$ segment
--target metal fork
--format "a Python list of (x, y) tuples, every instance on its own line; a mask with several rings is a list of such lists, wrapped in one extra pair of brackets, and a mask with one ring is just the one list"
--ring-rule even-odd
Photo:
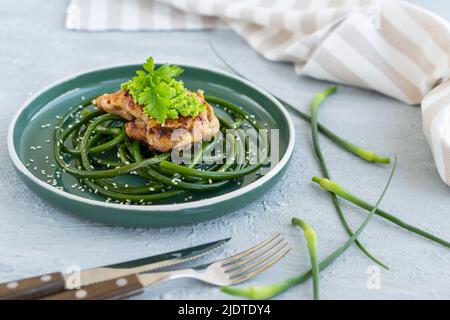
[(243, 252), (222, 260), (213, 263), (191, 268), (164, 272), (156, 272), (136, 274), (84, 287), (78, 290), (64, 291), (66, 292), (44, 298), (50, 300), (84, 300), (107, 299), (119, 299), (128, 297), (142, 292), (145, 287), (165, 281), (182, 278), (191, 278), (199, 280), (209, 284), (218, 286), (239, 284), (261, 273), (276, 263), (286, 255), (291, 249), (287, 247), (288, 243), (278, 234), (273, 237)]

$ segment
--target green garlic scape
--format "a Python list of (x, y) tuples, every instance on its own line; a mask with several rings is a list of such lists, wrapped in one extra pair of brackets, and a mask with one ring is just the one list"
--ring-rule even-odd
[[(318, 159), (319, 165), (325, 178), (330, 178), (329, 170), (321, 149), (319, 137), (319, 132), (318, 113), (320, 107), (328, 96), (336, 92), (336, 86), (333, 86), (316, 95), (310, 105), (311, 113), (310, 121), (312, 132), (312, 138), (314, 150)], [(330, 192), (330, 196), (341, 223), (349, 236), (353, 236), (353, 231), (347, 222), (339, 202), (336, 195)], [(357, 238), (355, 245), (370, 259), (375, 263), (386, 269), (390, 269), (386, 265), (373, 256), (362, 244)], [(339, 138), (338, 139), (343, 147), (352, 152), (358, 150), (362, 152), (364, 149), (357, 147), (350, 143)], [(376, 153), (371, 152), (372, 154)]]
[[(319, 123), (318, 124), (318, 130), (324, 135), (332, 141), (347, 151), (354, 154), (364, 160), (371, 162), (379, 163), (384, 164), (388, 164), (391, 160), (387, 157), (383, 157), (374, 152), (358, 146), (350, 142), (336, 134), (325, 126)], [(280, 101), (283, 105), (302, 119), (308, 122), (312, 121), (311, 120), (311, 116), (306, 113), (300, 110), (289, 103), (282, 99), (278, 96), (274, 95), (275, 98)], [(251, 80), (230, 64), (220, 53), (211, 42), (210, 46), (213, 52), (223, 64), (236, 74), (246, 79)]]
[[(244, 297), (251, 299), (270, 299), (288, 290), (294, 286), (304, 282), (314, 275), (312, 269), (311, 269), (297, 276), (289, 278), (281, 282), (275, 284), (263, 286), (253, 286), (246, 288), (242, 288), (226, 286), (221, 288), (222, 292), (232, 295)], [(379, 198), (369, 214), (357, 230), (352, 235), (349, 239), (330, 255), (318, 264), (320, 272), (326, 268), (352, 245), (360, 235), (373, 217), (384, 197), (391, 183), (392, 179), (397, 167), (397, 159), (396, 157), (389, 176), (389, 177)]]
[(310, 256), (312, 272), (313, 276), (313, 290), (314, 300), (319, 300), (319, 267), (317, 257), (317, 238), (315, 230), (309, 226), (306, 222), (298, 218), (294, 217), (291, 221), (291, 223), (303, 229), (305, 239), (307, 243), (307, 248)]
[[(374, 209), (374, 206), (352, 194), (337, 183), (325, 178), (313, 177), (312, 181), (320, 185), (324, 189), (364, 209), (370, 211)], [(428, 232), (411, 225), (401, 220), (387, 212), (377, 208), (375, 212), (377, 215), (399, 226), (404, 229), (426, 238), (442, 245), (445, 247), (450, 248), (450, 242), (436, 236)]]

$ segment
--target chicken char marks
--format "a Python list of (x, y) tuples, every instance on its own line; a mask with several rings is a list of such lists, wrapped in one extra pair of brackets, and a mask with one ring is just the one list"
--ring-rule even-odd
[(125, 128), (127, 136), (134, 140), (137, 140), (147, 144), (150, 149), (162, 152), (167, 152), (174, 148), (180, 149), (189, 147), (193, 143), (209, 140), (216, 135), (220, 128), (219, 121), (215, 115), (212, 106), (206, 102), (201, 91), (194, 93), (199, 101), (206, 106), (206, 110), (195, 117), (180, 117), (177, 119), (167, 119), (163, 125), (159, 124), (156, 119), (148, 117), (143, 111), (143, 107), (133, 101), (131, 95), (124, 91), (117, 92), (103, 95), (93, 100), (93, 104), (99, 108), (111, 114), (118, 115), (131, 122), (126, 123)]

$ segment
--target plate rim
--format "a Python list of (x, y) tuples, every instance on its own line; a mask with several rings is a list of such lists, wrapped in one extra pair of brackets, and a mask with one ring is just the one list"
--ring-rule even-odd
[(190, 64), (177, 63), (178, 65), (214, 72), (235, 79), (260, 92), (270, 100), (277, 106), (288, 123), (289, 135), (289, 140), (285, 153), (278, 163), (265, 175), (259, 179), (239, 189), (220, 195), (210, 198), (184, 203), (156, 205), (151, 205), (121, 204), (97, 200), (89, 199), (60, 190), (37, 178), (29, 171), (19, 157), (15, 148), (13, 138), (13, 133), (18, 119), (31, 102), (47, 91), (63, 83), (89, 73), (105, 71), (116, 68), (121, 68), (141, 65), (141, 62), (129, 62), (125, 64), (115, 64), (101, 67), (91, 68), (75, 73), (69, 75), (51, 83), (40, 90), (27, 99), (15, 113), (10, 122), (7, 135), (7, 147), (10, 158), (15, 168), (23, 175), (34, 183), (50, 192), (73, 201), (81, 202), (88, 205), (113, 209), (117, 209), (142, 213), (150, 214), (154, 211), (163, 212), (173, 212), (182, 210), (199, 208), (218, 203), (238, 197), (263, 185), (277, 175), (287, 164), (293, 153), (296, 139), (294, 127), (291, 117), (286, 109), (273, 95), (263, 88), (247, 79), (223, 70), (217, 69), (213, 67), (207, 67)]

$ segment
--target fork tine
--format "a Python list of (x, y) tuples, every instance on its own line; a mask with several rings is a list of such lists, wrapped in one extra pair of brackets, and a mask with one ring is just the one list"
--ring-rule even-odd
[(283, 244), (277, 247), (277, 248), (261, 258), (257, 257), (253, 257), (253, 256), (246, 261), (248, 262), (252, 262), (252, 263), (241, 268), (233, 268), (231, 269), (235, 271), (229, 272), (229, 276), (231, 277), (235, 277), (235, 276), (244, 274), (246, 272), (256, 268), (263, 264), (267, 261), (273, 257), (287, 246), (288, 244), (289, 243), (285, 242)]
[(263, 247), (270, 243), (280, 236), (280, 234), (276, 234), (276, 235), (261, 243), (245, 251), (230, 257), (222, 261), (222, 265), (230, 264), (231, 263), (235, 261), (243, 258), (249, 255)]
[(240, 266), (248, 263), (252, 261), (266, 253), (275, 247), (279, 244), (284, 241), (284, 238), (277, 237), (279, 238), (274, 242), (268, 243), (265, 247), (261, 247), (260, 249), (264, 248), (264, 250), (260, 250), (258, 251), (254, 254), (249, 254), (242, 258), (228, 263), (224, 266), (227, 272), (228, 271), (235, 269)]
[(269, 268), (276, 263), (286, 255), (291, 249), (289, 248), (279, 254), (266, 264), (265, 264), (259, 268), (251, 272), (247, 273), (240, 277), (232, 279), (231, 280), (233, 284), (238, 284), (243, 282), (261, 273)]

